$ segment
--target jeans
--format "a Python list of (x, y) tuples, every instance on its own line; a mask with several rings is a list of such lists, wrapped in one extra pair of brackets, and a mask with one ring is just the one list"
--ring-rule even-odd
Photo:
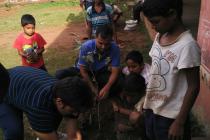
[[(145, 120), (146, 134), (148, 139), (151, 140), (169, 140), (168, 137), (168, 132), (171, 125), (174, 121), (174, 119), (172, 119), (161, 116), (154, 114), (152, 110), (148, 109), (146, 109), (145, 112)], [(190, 132), (190, 126), (189, 119), (187, 119), (187, 120), (184, 127), (184, 136), (183, 140), (189, 140), (191, 139)]]
[(0, 104), (0, 127), (3, 131), (3, 139), (6, 140), (22, 140), (24, 139), (24, 135), (23, 118), (23, 114), (21, 110), (15, 108), (11, 105), (7, 104), (3, 102), (3, 103)]

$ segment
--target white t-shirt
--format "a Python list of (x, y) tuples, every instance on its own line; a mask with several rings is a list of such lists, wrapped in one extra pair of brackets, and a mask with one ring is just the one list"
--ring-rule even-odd
[(177, 38), (176, 42), (167, 46), (162, 47), (158, 42), (159, 38), (159, 34), (157, 34), (156, 38), (150, 51), (149, 54), (152, 59), (152, 63), (151, 67), (149, 84), (148, 82), (147, 86), (147, 90), (144, 105), (144, 109), (152, 109), (154, 113), (168, 118), (176, 118), (181, 108), (183, 101), (185, 95), (188, 87), (187, 82), (186, 76), (181, 69), (188, 68), (197, 67), (195, 66), (200, 66), (200, 49), (198, 45), (191, 35), (190, 31), (186, 31)]

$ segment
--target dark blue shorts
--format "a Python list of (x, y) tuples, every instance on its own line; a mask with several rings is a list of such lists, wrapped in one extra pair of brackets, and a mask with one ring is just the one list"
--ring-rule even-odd
[[(174, 121), (174, 119), (167, 118), (159, 115), (154, 114), (152, 110), (148, 109), (146, 109), (145, 112), (145, 120), (146, 134), (148, 139), (151, 140), (169, 140), (168, 137), (168, 132), (171, 125)], [(182, 140), (191, 140), (190, 126), (189, 119), (187, 119), (184, 130), (184, 139)]]

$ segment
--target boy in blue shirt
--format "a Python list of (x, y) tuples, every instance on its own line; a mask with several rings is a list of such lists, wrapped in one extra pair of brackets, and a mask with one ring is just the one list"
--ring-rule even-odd
[[(105, 26), (99, 26), (97, 29), (96, 35), (96, 39), (90, 40), (86, 42), (81, 46), (79, 55), (79, 59), (75, 67), (68, 68), (63, 70), (60, 70), (56, 72), (56, 77), (59, 79), (74, 75), (79, 73), (81, 76), (88, 84), (91, 88), (93, 92), (97, 95), (99, 99), (103, 99), (107, 97), (110, 92), (114, 87), (114, 85), (117, 81), (120, 70), (120, 51), (117, 45), (112, 39), (113, 32), (112, 28), (108, 25), (103, 25)], [(95, 85), (92, 79), (94, 79), (97, 84), (98, 85)]]

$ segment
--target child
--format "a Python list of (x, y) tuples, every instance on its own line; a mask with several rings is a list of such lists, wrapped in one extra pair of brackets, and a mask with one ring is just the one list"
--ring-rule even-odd
[(149, 77), (150, 65), (146, 63), (144, 63), (143, 57), (141, 53), (138, 51), (132, 50), (134, 51), (130, 51), (127, 55), (125, 61), (127, 66), (123, 68), (122, 73), (126, 75), (129, 75), (131, 73), (135, 73), (139, 74), (145, 78), (146, 85), (148, 83)]
[(46, 45), (46, 42), (41, 35), (35, 32), (35, 20), (33, 16), (29, 14), (26, 14), (21, 17), (21, 24), (23, 28), (23, 33), (20, 34), (15, 41), (14, 45), (12, 46), (18, 50), (18, 54), (21, 56), (22, 60), (22, 65), (25, 66), (29, 66), (41, 69), (47, 71), (45, 67), (43, 58), (42, 54), (44, 51), (44, 45)]
[(145, 89), (146, 87), (144, 78), (138, 74), (134, 73), (130, 74), (131, 75), (126, 76), (123, 86), (123, 90), (120, 94), (118, 98), (113, 101), (113, 108), (115, 112), (116, 127), (117, 135), (117, 139), (120, 140), (137, 140), (145, 138), (143, 115), (142, 114), (142, 107), (144, 99), (143, 97), (145, 94)]
[(158, 32), (155, 39), (152, 47), (149, 53), (152, 59), (151, 72), (150, 70), (151, 76), (148, 85), (144, 104), (143, 108), (145, 109), (145, 121), (147, 137), (151, 140), (167, 140), (178, 139), (191, 140), (189, 122), (189, 114), (199, 92), (199, 79), (200, 53), (200, 49), (189, 31), (185, 27), (182, 22), (182, 10), (183, 4), (182, 0), (146, 0), (143, 5), (143, 13), (151, 23), (153, 28)]
[(108, 25), (113, 25), (112, 20), (113, 15), (113, 11), (112, 7), (104, 2), (104, 0), (94, 0), (92, 4), (87, 10), (87, 17), (88, 29), (87, 27), (88, 38), (91, 39), (96, 37), (96, 30), (99, 26)]

